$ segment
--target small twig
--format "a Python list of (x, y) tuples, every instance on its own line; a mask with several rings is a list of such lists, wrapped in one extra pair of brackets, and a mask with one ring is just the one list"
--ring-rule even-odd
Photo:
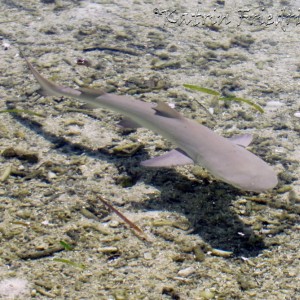
[(99, 200), (111, 210), (117, 214), (123, 221), (129, 225), (129, 227), (139, 234), (138, 236), (147, 241), (148, 241), (146, 235), (142, 229), (141, 229), (131, 221), (123, 214), (110, 204), (100, 196), (98, 196)]
[(216, 123), (216, 120), (212, 113), (202, 104), (197, 100), (196, 101), (200, 106), (205, 111), (207, 115), (209, 115), (212, 120)]

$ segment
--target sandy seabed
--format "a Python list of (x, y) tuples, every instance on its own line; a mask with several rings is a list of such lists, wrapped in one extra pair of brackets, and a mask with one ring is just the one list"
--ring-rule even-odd
[[(264, 7), (253, 1), (176, 1), (30, 1), (3, 0), (0, 5), (1, 69), (0, 92), (0, 110), (16, 109), (24, 113), (0, 113), (0, 299), (233, 299), (300, 300), (300, 255), (299, 251), (300, 175), (300, 117), (299, 91), (300, 69), (299, 55), (300, 1), (265, 2)], [(87, 86), (106, 89), (110, 92), (131, 95), (144, 101), (154, 102), (158, 100), (170, 103), (185, 116), (199, 121), (224, 136), (251, 133), (255, 137), (249, 149), (273, 166), (278, 174), (279, 184), (274, 190), (259, 195), (240, 191), (215, 179), (199, 166), (187, 166), (170, 169), (147, 169), (140, 166), (140, 161), (162, 154), (172, 149), (172, 145), (147, 129), (125, 131), (115, 126), (121, 117), (110, 111), (92, 110), (71, 99), (38, 96), (38, 86), (20, 55), (19, 49), (45, 77), (68, 86)], [(261, 113), (245, 103), (219, 101), (213, 96), (185, 89), (182, 84), (195, 84), (229, 95), (250, 99), (265, 110)], [(146, 242), (98, 200), (100, 195), (142, 229), (147, 237)]]

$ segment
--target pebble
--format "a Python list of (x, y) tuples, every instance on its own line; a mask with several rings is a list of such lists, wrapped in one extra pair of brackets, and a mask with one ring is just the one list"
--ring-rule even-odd
[(109, 246), (111, 247), (101, 247), (97, 249), (98, 252), (107, 253), (114, 253), (118, 252), (118, 248), (113, 246)]
[(214, 298), (215, 295), (216, 294), (208, 289), (206, 289), (200, 293), (200, 295), (202, 298), (203, 299), (210, 299)]
[(144, 259), (148, 260), (152, 260), (153, 258), (152, 253), (148, 252), (145, 252), (144, 255)]
[(3, 42), (2, 45), (4, 49), (4, 50), (8, 50), (11, 46), (9, 43), (5, 42)]
[(114, 220), (112, 220), (109, 224), (109, 226), (113, 228), (117, 228), (120, 224), (118, 221)]
[(193, 267), (190, 267), (183, 269), (178, 272), (177, 274), (182, 277), (187, 277), (192, 274), (196, 272), (196, 269)]
[(56, 178), (57, 178), (57, 176), (54, 172), (50, 171), (48, 173), (48, 179), (51, 179), (49, 180)]
[(296, 112), (295, 111), (294, 116), (300, 118), (300, 112), (298, 112), (300, 111)]

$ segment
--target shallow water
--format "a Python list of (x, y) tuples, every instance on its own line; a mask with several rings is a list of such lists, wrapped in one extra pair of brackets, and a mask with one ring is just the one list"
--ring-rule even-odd
[[(262, 10), (258, 5), (246, 6), (236, 1), (219, 2), (204, 1), (197, 6), (183, 2), (165, 1), (159, 4), (148, 1), (29, 1), (21, 4), (15, 1), (1, 1), (0, 35), (2, 39), (0, 95), (1, 111), (11, 106), (45, 115), (41, 117), (25, 114), (0, 114), (0, 179), (0, 228), (1, 242), (0, 295), (5, 300), (9, 295), (5, 279), (17, 279), (12, 284), (22, 283), (18, 299), (298, 299), (300, 286), (299, 269), (299, 191), (300, 127), (298, 38), (300, 26), (279, 17), (284, 7), (270, 4)], [(146, 129), (124, 132), (116, 126), (119, 116), (109, 111), (91, 110), (72, 100), (37, 96), (38, 86), (20, 56), (19, 48), (44, 76), (67, 86), (83, 85), (98, 88), (106, 87), (111, 92), (131, 95), (145, 101), (153, 102), (157, 99), (174, 104), (176, 109), (189, 118), (196, 119), (225, 136), (247, 133), (254, 134), (254, 140), (249, 149), (272, 165), (278, 173), (280, 184), (272, 192), (258, 195), (242, 192), (216, 180), (200, 167), (185, 166), (174, 169), (145, 169), (138, 162), (170, 150), (172, 145)], [(219, 102), (212, 96), (186, 90), (183, 86), (186, 82), (252, 100), (266, 111), (262, 114), (245, 104)], [(143, 229), (149, 241), (142, 240), (100, 202), (97, 195), (103, 197)], [(248, 10), (247, 14), (260, 14), (263, 21), (272, 12), (275, 24), (257, 26), (257, 20), (240, 20), (238, 10)], [(285, 12), (299, 13), (295, 1), (285, 5)], [(64, 241), (74, 247), (72, 251), (66, 251), (60, 241)], [(78, 59), (89, 61), (89, 66), (77, 64)], [(209, 116), (202, 106), (214, 114)], [(223, 19), (219, 25), (211, 23)], [(193, 13), (202, 14), (196, 18)]]

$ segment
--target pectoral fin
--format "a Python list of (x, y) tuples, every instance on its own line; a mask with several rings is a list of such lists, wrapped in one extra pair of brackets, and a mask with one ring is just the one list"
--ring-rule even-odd
[(120, 127), (130, 129), (136, 129), (141, 127), (140, 125), (131, 119), (127, 117), (123, 117), (122, 120), (119, 121), (118, 124)]
[(194, 164), (194, 162), (185, 152), (178, 148), (173, 150), (169, 152), (160, 156), (141, 162), (142, 167), (143, 166), (150, 167), (172, 167), (181, 165)]

